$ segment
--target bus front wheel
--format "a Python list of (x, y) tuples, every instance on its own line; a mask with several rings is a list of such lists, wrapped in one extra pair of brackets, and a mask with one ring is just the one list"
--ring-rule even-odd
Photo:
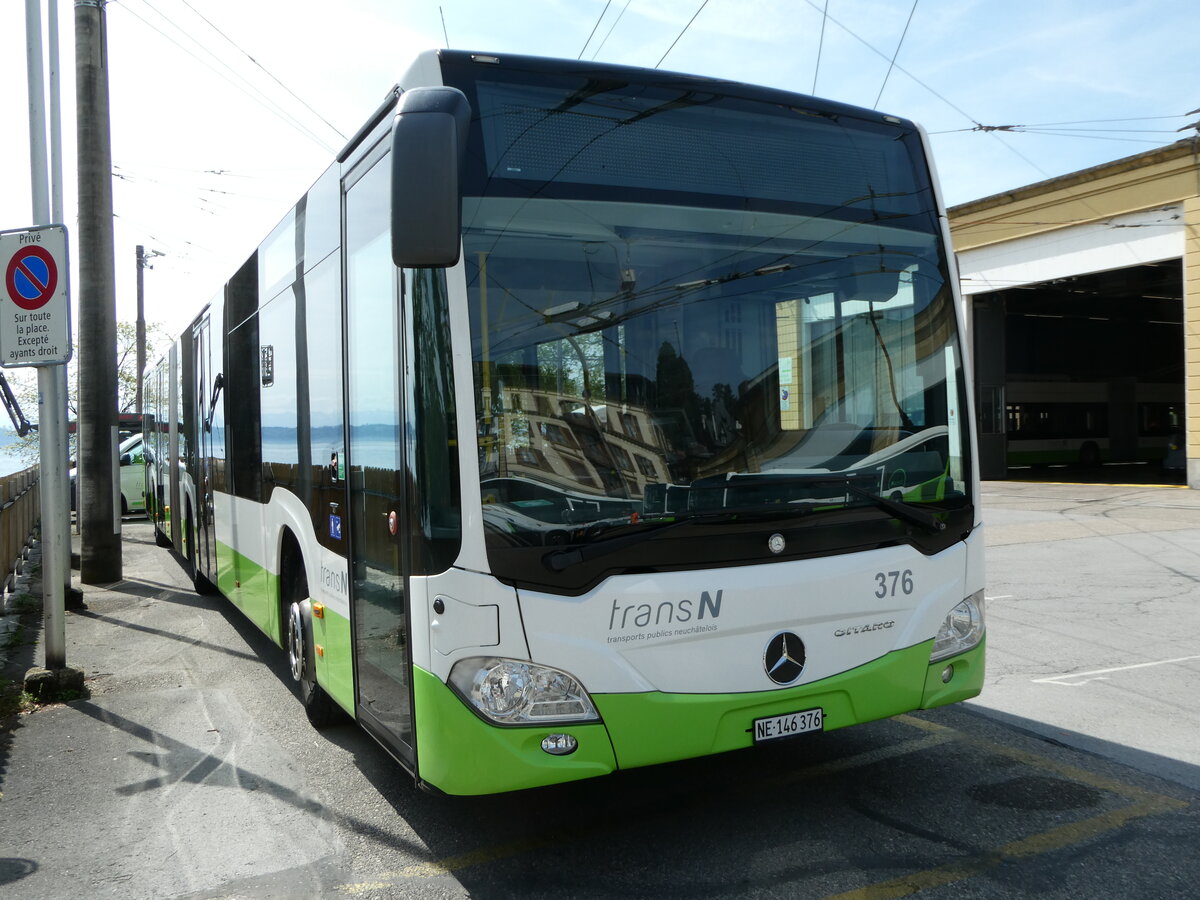
[(312, 635), (311, 604), (307, 598), (302, 601), (294, 600), (288, 607), (285, 645), (288, 656), (289, 669), (293, 679), (298, 683), (301, 700), (311, 724), (318, 729), (326, 728), (335, 721), (337, 711), (332, 700), (316, 680), (315, 664)]
[(1088, 468), (1099, 466), (1101, 461), (1101, 456), (1099, 448), (1095, 442), (1087, 441), (1081, 446), (1079, 456), (1081, 465)]

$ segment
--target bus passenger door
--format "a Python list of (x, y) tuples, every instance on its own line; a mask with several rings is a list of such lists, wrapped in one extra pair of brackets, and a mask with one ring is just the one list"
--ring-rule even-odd
[(389, 159), (373, 153), (346, 178), (345, 225), (346, 354), (351, 588), (355, 663), (356, 707), (361, 723), (410, 766), (415, 763), (412, 718), (410, 634), (405, 558), (405, 435), (401, 380), (403, 370), (398, 274), (391, 260), (389, 216)]
[(193, 511), (196, 544), (194, 561), (197, 573), (215, 585), (217, 581), (211, 468), (212, 460), (211, 399), (213, 383), (210, 317), (206, 315), (195, 327), (193, 335), (196, 364), (196, 481), (194, 485), (196, 507)]

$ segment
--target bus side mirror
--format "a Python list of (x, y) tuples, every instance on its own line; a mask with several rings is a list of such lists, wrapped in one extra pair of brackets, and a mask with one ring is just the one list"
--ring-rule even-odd
[(470, 119), (470, 106), (462, 92), (450, 87), (428, 87), (406, 91), (400, 97), (391, 137), (392, 184), (391, 194), (392, 255), (395, 266), (449, 268), (458, 262), (461, 244), (461, 199), (460, 174)]

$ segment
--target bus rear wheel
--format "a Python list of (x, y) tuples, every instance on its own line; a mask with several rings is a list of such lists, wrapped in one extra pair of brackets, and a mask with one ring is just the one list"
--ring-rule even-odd
[(1101, 462), (1101, 456), (1099, 448), (1095, 442), (1087, 441), (1080, 447), (1080, 464), (1085, 467), (1090, 468), (1099, 466)]
[(311, 618), (311, 605), (307, 598), (303, 600), (294, 600), (288, 605), (285, 642), (290, 673), (299, 686), (300, 699), (311, 724), (316, 728), (323, 729), (334, 723), (337, 717), (337, 709), (332, 699), (316, 681)]

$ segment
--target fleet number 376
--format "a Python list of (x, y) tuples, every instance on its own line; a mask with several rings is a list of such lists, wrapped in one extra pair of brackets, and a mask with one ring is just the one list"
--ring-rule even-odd
[(907, 595), (912, 594), (914, 589), (913, 573), (909, 568), (902, 571), (879, 572), (875, 573), (874, 577), (876, 584), (875, 597), (882, 599), (890, 596), (895, 597), (898, 592)]

